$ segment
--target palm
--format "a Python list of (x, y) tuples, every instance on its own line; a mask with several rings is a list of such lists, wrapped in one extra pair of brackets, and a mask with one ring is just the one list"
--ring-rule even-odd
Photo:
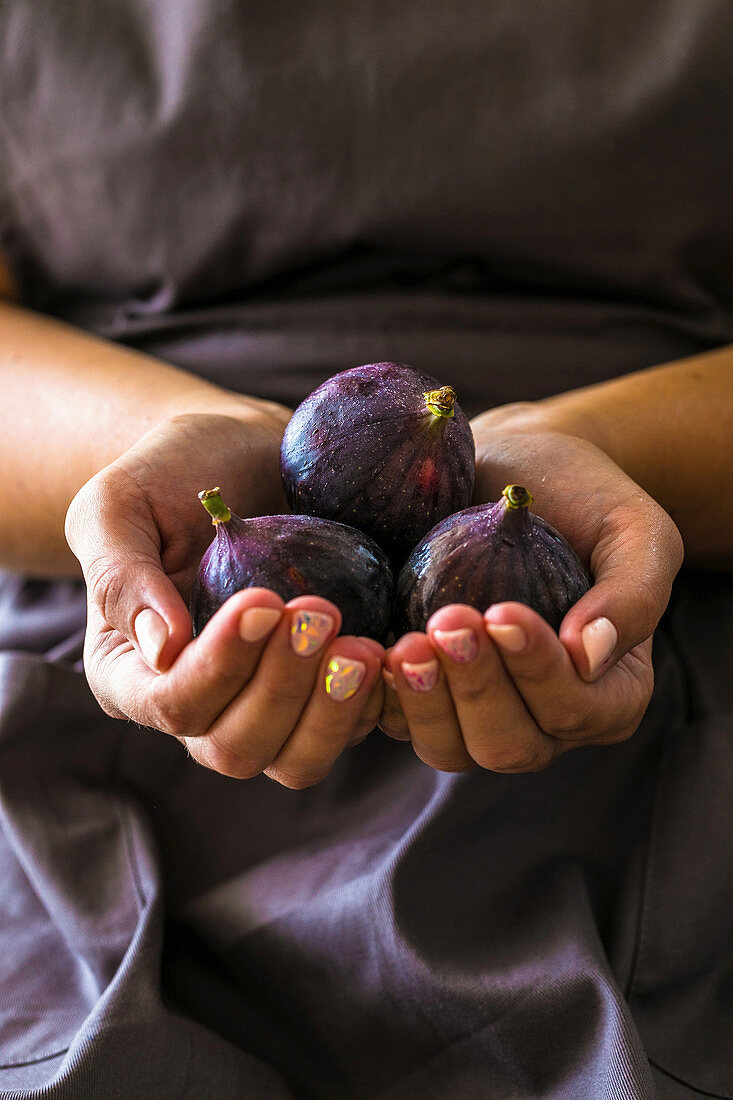
[[(652, 691), (651, 638), (681, 559), (679, 536), (670, 517), (603, 452), (579, 438), (521, 426), (501, 409), (473, 421), (477, 453), (476, 503), (498, 500), (507, 483), (522, 484), (534, 494), (534, 509), (565, 536), (593, 574), (593, 587), (566, 613), (558, 637), (534, 611), (518, 603), (502, 603), (486, 613), (459, 604), (439, 610), (427, 625), (428, 637), (416, 633), (399, 640), (389, 658), (397, 692), (387, 699), (382, 727), (399, 736), (408, 732), (419, 755), (434, 766), (454, 770), (475, 763), (497, 770), (523, 771), (545, 766), (560, 752), (578, 743), (609, 743), (630, 735), (639, 723)], [(438, 636), (462, 631), (478, 638), (478, 650), (471, 664), (456, 663), (441, 651)], [(437, 659), (441, 669), (435, 689), (425, 696), (412, 692), (400, 667), (420, 666)]]
[(196, 568), (212, 536), (211, 521), (197, 498), (201, 489), (220, 484), (234, 509), (244, 515), (281, 511), (284, 507), (277, 463), (277, 439), (266, 438), (233, 416), (194, 414), (160, 424), (87, 484), (74, 501), (69, 513), (75, 551), (82, 557), (90, 596), (85, 661), (88, 678), (95, 687), (119, 676), (149, 687), (149, 671), (130, 639), (132, 632), (128, 624), (117, 630), (108, 611), (125, 598), (131, 569), (148, 577), (148, 583), (157, 586), (162, 573), (174, 589), (168, 598), (173, 618), (168, 660), (173, 660), (192, 636), (188, 602)]
[[(162, 423), (84, 486), (68, 513), (70, 543), (82, 562), (90, 598), (84, 668), (93, 691), (107, 712), (178, 736), (198, 761), (227, 775), (244, 777), (265, 772), (278, 782), (299, 788), (322, 780), (343, 748), (373, 728), (381, 706), (380, 647), (371, 641), (340, 635), (341, 613), (335, 605), (317, 596), (301, 596), (286, 603), (274, 592), (252, 587), (231, 595), (194, 640), (188, 602), (196, 567), (212, 536), (211, 521), (197, 498), (200, 491), (220, 484), (230, 506), (242, 516), (284, 511), (278, 459), (280, 435), (273, 424), (241, 421), (235, 416), (195, 414)], [(303, 618), (317, 632), (306, 654), (292, 644)]]
[(184, 600), (188, 600), (196, 568), (213, 535), (210, 518), (198, 501), (198, 492), (219, 484), (228, 503), (238, 514), (247, 515), (285, 511), (285, 504), (277, 470), (269, 469), (265, 478), (251, 447), (248, 434), (239, 422), (230, 417), (193, 415), (152, 432), (117, 463), (120, 496), (125, 502), (123, 516), (130, 529), (146, 534), (151, 553), (157, 553), (163, 569)]

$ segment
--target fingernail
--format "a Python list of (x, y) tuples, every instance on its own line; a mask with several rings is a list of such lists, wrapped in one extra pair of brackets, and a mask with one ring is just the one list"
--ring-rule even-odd
[(246, 609), (241, 616), (239, 626), (240, 637), (246, 642), (253, 643), (260, 641), (272, 631), (281, 618), (282, 614), (282, 609), (253, 607)]
[(618, 642), (618, 633), (613, 623), (605, 617), (600, 617), (585, 625), (581, 632), (581, 638), (588, 662), (590, 674), (595, 673), (613, 652)]
[(165, 622), (157, 612), (150, 608), (146, 608), (137, 614), (134, 624), (134, 632), (140, 649), (145, 660), (154, 671), (158, 671), (158, 662), (163, 648), (168, 638), (168, 628)]
[(333, 629), (334, 621), (330, 615), (306, 610), (298, 610), (294, 616), (291, 627), (291, 643), (293, 651), (300, 656), (308, 657), (318, 651), (326, 641)]
[(345, 701), (354, 696), (363, 682), (366, 672), (366, 664), (354, 659), (335, 656), (329, 660), (325, 680), (325, 689), (327, 694), (336, 701)]
[(384, 681), (388, 688), (392, 690), (396, 690), (394, 676), (390, 670), (384, 667), (382, 669), (382, 674)]
[(436, 658), (423, 663), (416, 663), (402, 662), (401, 669), (404, 677), (410, 687), (417, 692), (426, 693), (434, 689), (438, 681), (439, 666)]
[(486, 629), (491, 638), (502, 648), (511, 653), (518, 653), (525, 649), (527, 642), (527, 635), (521, 627), (515, 624), (495, 624), (487, 621)]
[(436, 629), (432, 633), (435, 642), (452, 660), (462, 664), (469, 663), (475, 659), (478, 653), (478, 642), (474, 632), (470, 627), (449, 631)]

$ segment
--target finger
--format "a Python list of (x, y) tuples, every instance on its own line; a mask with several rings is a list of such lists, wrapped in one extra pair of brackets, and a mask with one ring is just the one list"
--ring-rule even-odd
[(487, 635), (482, 615), (474, 608), (457, 604), (444, 606), (430, 618), (426, 630), (437, 650), (449, 688), (466, 748), (472, 759), (482, 768), (503, 772), (541, 770), (552, 761), (557, 751), (556, 743), (540, 729), (508, 675), (499, 653)]
[[(384, 684), (382, 676), (378, 675), (372, 687), (353, 736), (349, 742), (349, 747), (354, 747), (362, 742), (377, 726), (378, 720), (383, 708)], [(370, 639), (362, 637), (359, 640), (371, 648), (378, 660), (381, 673), (384, 654), (383, 647), (374, 642)]]
[(148, 667), (156, 671), (168, 668), (192, 637), (190, 615), (183, 599), (164, 571), (161, 562), (159, 533), (138, 486), (124, 470), (108, 467), (85, 485), (72, 502), (66, 518), (66, 539), (80, 562), (85, 578), (89, 605), (97, 610), (103, 621), (133, 643)]
[(243, 690), (252, 678), (269, 639), (283, 618), (285, 602), (275, 593), (265, 588), (250, 588), (235, 594), (217, 611), (197, 638), (190, 643), (168, 671), (152, 678), (145, 700), (147, 725), (178, 736), (198, 736), (206, 732), (219, 716)]
[(177, 736), (201, 734), (240, 691), (254, 673), (262, 650), (283, 614), (283, 600), (271, 590), (252, 588), (233, 595), (216, 613), (196, 640), (190, 642), (172, 669), (157, 675), (141, 660), (135, 647), (102, 623), (96, 610), (90, 620), (85, 647), (85, 667), (89, 676), (89, 665), (93, 665), (95, 694), (106, 712)]
[(93, 603), (88, 608), (83, 660), (85, 675), (94, 694), (103, 710), (112, 717), (120, 719), (130, 719), (143, 725), (148, 725), (145, 715), (149, 713), (144, 704), (152, 681), (158, 677), (143, 660), (134, 644), (106, 623)]
[(378, 682), (381, 663), (374, 651), (358, 638), (341, 636), (332, 641), (323, 657), (314, 688), (295, 728), (273, 761), (264, 771), (272, 779), (290, 788), (301, 789), (318, 783), (327, 775), (335, 761), (354, 736), (374, 685)]
[(437, 770), (450, 772), (467, 770), (474, 764), (464, 745), (459, 724), (444, 675), (434, 649), (427, 637), (421, 633), (408, 633), (401, 637), (390, 652), (389, 666), (408, 726), (414, 750), (423, 762)]
[(247, 778), (259, 774), (272, 762), (295, 727), (314, 687), (325, 648), (341, 627), (341, 613), (335, 605), (321, 597), (303, 596), (286, 603), (281, 622), (273, 632), (258, 662), (256, 674), (202, 736), (187, 736), (185, 743), (194, 759), (221, 773), (240, 778)]
[(524, 604), (504, 603), (490, 607), (484, 615), (488, 633), (500, 651), (503, 662), (517, 690), (539, 727), (552, 737), (566, 741), (595, 743), (621, 740), (635, 729), (649, 700), (653, 683), (649, 644), (637, 647), (596, 682), (588, 683), (581, 679), (565, 648), (547, 622)]
[(559, 636), (581, 677), (587, 681), (596, 680), (621, 657), (652, 635), (668, 603), (674, 578), (682, 562), (683, 550), (679, 533), (670, 518), (652, 499), (639, 490), (638, 508), (630, 518), (628, 508), (606, 517), (602, 534), (592, 554), (593, 586), (569, 611), (560, 627)]
[(383, 707), (378, 723), (379, 727), (385, 734), (393, 739), (401, 741), (410, 741), (409, 727), (403, 711), (395, 685), (394, 676), (388, 668), (384, 667), (382, 671), (382, 676), (384, 688)]

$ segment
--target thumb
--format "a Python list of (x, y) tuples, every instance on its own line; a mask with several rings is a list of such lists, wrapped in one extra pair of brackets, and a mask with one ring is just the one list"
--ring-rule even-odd
[(587, 681), (596, 680), (625, 654), (652, 636), (669, 601), (673, 581), (682, 563), (683, 549), (681, 537), (671, 518), (645, 493), (637, 507), (620, 509), (618, 515), (608, 515), (600, 538), (590, 558), (595, 583), (566, 615), (560, 628), (559, 636), (570, 655), (580, 676)]
[(155, 671), (163, 671), (171, 665), (192, 636), (191, 620), (186, 604), (163, 568), (160, 556), (160, 535), (151, 510), (143, 494), (136, 486), (120, 485), (116, 474), (103, 471), (84, 486), (73, 500), (67, 513), (65, 529), (69, 546), (80, 561), (86, 583), (90, 627), (100, 632), (111, 629), (116, 630), (133, 644), (146, 664)]

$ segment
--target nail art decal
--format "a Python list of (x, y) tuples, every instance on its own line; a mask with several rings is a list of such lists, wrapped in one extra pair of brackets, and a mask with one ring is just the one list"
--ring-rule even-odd
[(469, 628), (464, 628), (450, 631), (434, 629), (433, 635), (436, 643), (453, 661), (463, 664), (469, 663), (476, 658), (478, 651), (478, 642), (474, 631)]
[(294, 652), (301, 656), (307, 657), (315, 653), (323, 644), (328, 637), (333, 627), (333, 620), (331, 616), (313, 611), (305, 610), (298, 610), (295, 615), (291, 627), (291, 644)]
[(434, 689), (438, 680), (438, 661), (434, 659), (424, 663), (416, 663), (402, 662), (401, 668), (405, 679), (410, 687), (417, 692), (426, 693)]
[(329, 660), (325, 680), (325, 689), (327, 694), (336, 701), (346, 701), (355, 695), (363, 681), (366, 671), (366, 665), (358, 660), (334, 656)]

